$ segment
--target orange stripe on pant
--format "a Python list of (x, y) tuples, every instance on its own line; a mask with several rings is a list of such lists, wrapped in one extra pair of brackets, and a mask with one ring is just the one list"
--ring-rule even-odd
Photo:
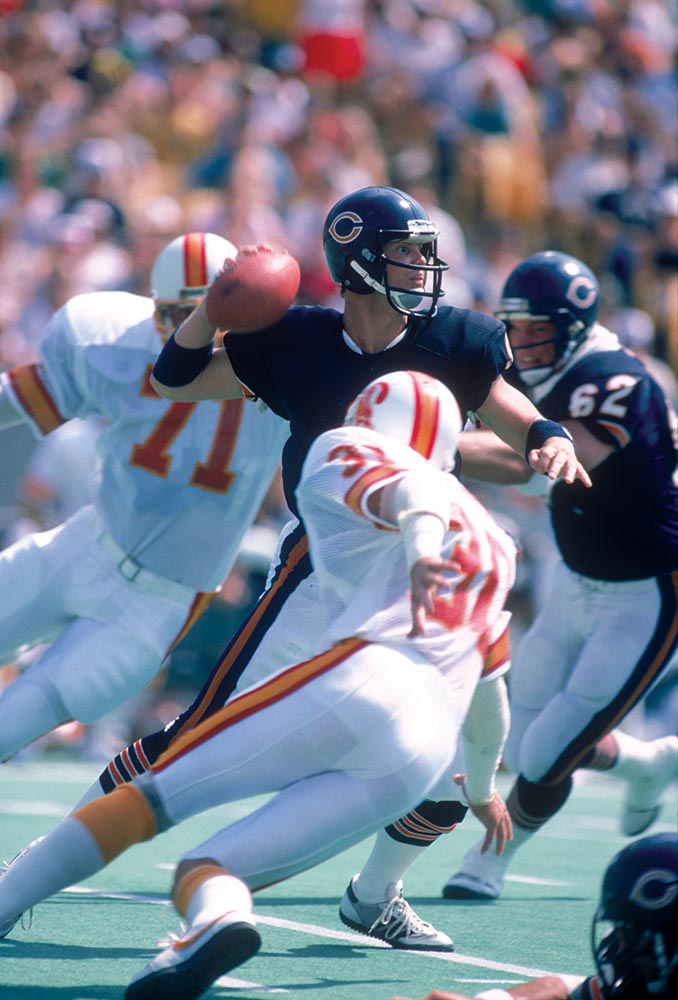
[(282, 700), (306, 684), (337, 666), (356, 652), (369, 644), (366, 640), (352, 638), (341, 642), (319, 655), (295, 665), (277, 674), (273, 678), (234, 698), (221, 709), (187, 732), (177, 737), (170, 746), (158, 759), (152, 769), (154, 773), (162, 771), (177, 759), (231, 726), (265, 708)]

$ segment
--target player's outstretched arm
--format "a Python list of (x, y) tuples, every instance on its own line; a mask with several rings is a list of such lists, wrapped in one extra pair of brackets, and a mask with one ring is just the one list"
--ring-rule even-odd
[(528, 482), (533, 474), (525, 459), (491, 430), (469, 430), (460, 435), (458, 449), (461, 459), (461, 478), (504, 485), (522, 485)]
[(499, 377), (493, 384), (487, 398), (476, 412), (487, 425), (519, 454), (523, 455), (532, 469), (539, 474), (547, 476), (551, 480), (561, 479), (570, 484), (578, 478), (587, 488), (592, 485), (587, 471), (577, 457), (571, 435), (562, 425), (545, 420), (529, 399), (503, 379)]
[(177, 401), (195, 402), (210, 399), (217, 400), (238, 398), (243, 395), (241, 385), (236, 377), (225, 349), (215, 349), (213, 343), (218, 329), (208, 319), (204, 298), (191, 314), (166, 342), (155, 364), (150, 382), (159, 396)]

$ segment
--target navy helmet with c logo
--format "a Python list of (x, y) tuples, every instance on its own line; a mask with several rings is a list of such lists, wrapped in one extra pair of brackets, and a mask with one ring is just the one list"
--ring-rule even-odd
[[(511, 345), (517, 373), (523, 383), (530, 386), (540, 384), (564, 366), (577, 348), (586, 338), (598, 315), (599, 287), (596, 277), (587, 265), (570, 255), (555, 251), (545, 251), (530, 256), (515, 267), (505, 282), (496, 316), (506, 324), (510, 334), (510, 325), (513, 320), (547, 320), (555, 324), (554, 337), (523, 347)], [(521, 352), (548, 343), (554, 343), (554, 355), (551, 363), (537, 368), (521, 367)]]
[[(360, 189), (340, 199), (329, 212), (323, 229), (323, 247), (331, 278), (344, 289), (361, 295), (377, 292), (385, 295), (392, 308), (406, 315), (434, 316), (441, 294), (442, 274), (449, 266), (437, 256), (438, 230), (419, 201), (399, 189), (385, 186), (372, 186)], [(425, 288), (416, 292), (388, 282), (387, 265), (409, 270), (424, 271), (426, 280)], [(385, 251), (386, 244), (395, 240), (417, 244), (425, 260), (424, 264), (411, 264), (389, 258)]]

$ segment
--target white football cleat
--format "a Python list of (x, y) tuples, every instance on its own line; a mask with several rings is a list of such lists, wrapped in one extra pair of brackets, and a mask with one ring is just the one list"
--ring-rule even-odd
[(0, 940), (4, 939), (20, 921), (23, 929), (27, 931), (32, 927), (33, 919), (33, 912), (31, 908), (27, 914), (20, 913), (6, 921), (0, 924)]
[(632, 837), (640, 835), (656, 821), (661, 811), (661, 799), (663, 794), (672, 783), (678, 782), (678, 736), (670, 736), (653, 741), (655, 751), (642, 776), (628, 782), (628, 787), (621, 817), (621, 829), (624, 835)]
[(152, 959), (130, 982), (125, 992), (125, 1000), (194, 1000), (203, 995), (220, 976), (251, 958), (260, 949), (261, 939), (249, 914), (230, 912), (203, 925), (189, 927), (178, 937), (172, 935), (170, 945)]
[(491, 851), (481, 854), (482, 839), (467, 852), (458, 871), (449, 878), (442, 891), (443, 898), (454, 899), (494, 900), (498, 898), (502, 892), (509, 862), (503, 857), (499, 857)]
[(355, 875), (349, 884), (340, 903), (339, 914), (341, 921), (347, 926), (366, 935), (377, 938), (397, 949), (409, 949), (421, 951), (454, 951), (454, 944), (447, 934), (439, 931), (431, 924), (421, 919), (402, 895), (402, 882), (396, 882), (388, 887), (388, 898), (378, 903), (367, 903), (358, 899), (354, 885), (359, 876)]
[[(31, 907), (26, 914), (19, 913), (0, 924), (0, 940), (4, 939), (19, 922), (21, 922), (21, 927), (27, 931), (32, 927), (33, 921), (33, 911)], [(37, 838), (24, 848), (9, 862), (4, 862), (0, 863), (0, 880), (8, 869), (13, 865), (31, 849), (35, 845), (45, 838), (43, 837)]]

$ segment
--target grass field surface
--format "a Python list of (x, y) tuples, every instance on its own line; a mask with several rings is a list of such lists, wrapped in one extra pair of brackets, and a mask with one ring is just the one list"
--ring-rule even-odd
[[(469, 995), (491, 986), (504, 987), (544, 972), (584, 974), (591, 971), (589, 933), (602, 875), (610, 858), (629, 841), (618, 832), (623, 786), (611, 778), (578, 775), (575, 789), (564, 809), (515, 857), (502, 898), (494, 903), (452, 902), (441, 899), (441, 887), (480, 832), (473, 816), (423, 854), (406, 879), (406, 895), (419, 914), (450, 934), (456, 945), (455, 953), (420, 954), (394, 949), (344, 928), (337, 915), (338, 902), (351, 875), (359, 870), (372, 845), (369, 840), (297, 877), (255, 894), (256, 912), (264, 944), (259, 954), (213, 986), (206, 997), (263, 999), (273, 995), (292, 1000), (391, 1000), (396, 996), (420, 998), (434, 987), (456, 989)], [(17, 926), (0, 945), (0, 1000), (119, 1000), (133, 974), (156, 952), (158, 941), (178, 930), (179, 919), (167, 899), (172, 870), (182, 852), (263, 802), (262, 798), (217, 808), (127, 852), (99, 874), (37, 906), (30, 930)], [(47, 833), (69, 809), (99, 772), (99, 765), (48, 759), (5, 763), (0, 769), (0, 857), (8, 860), (35, 837)], [(653, 832), (676, 829), (676, 794), (671, 795)], [(510, 779), (501, 775), (499, 788), (506, 793)]]

